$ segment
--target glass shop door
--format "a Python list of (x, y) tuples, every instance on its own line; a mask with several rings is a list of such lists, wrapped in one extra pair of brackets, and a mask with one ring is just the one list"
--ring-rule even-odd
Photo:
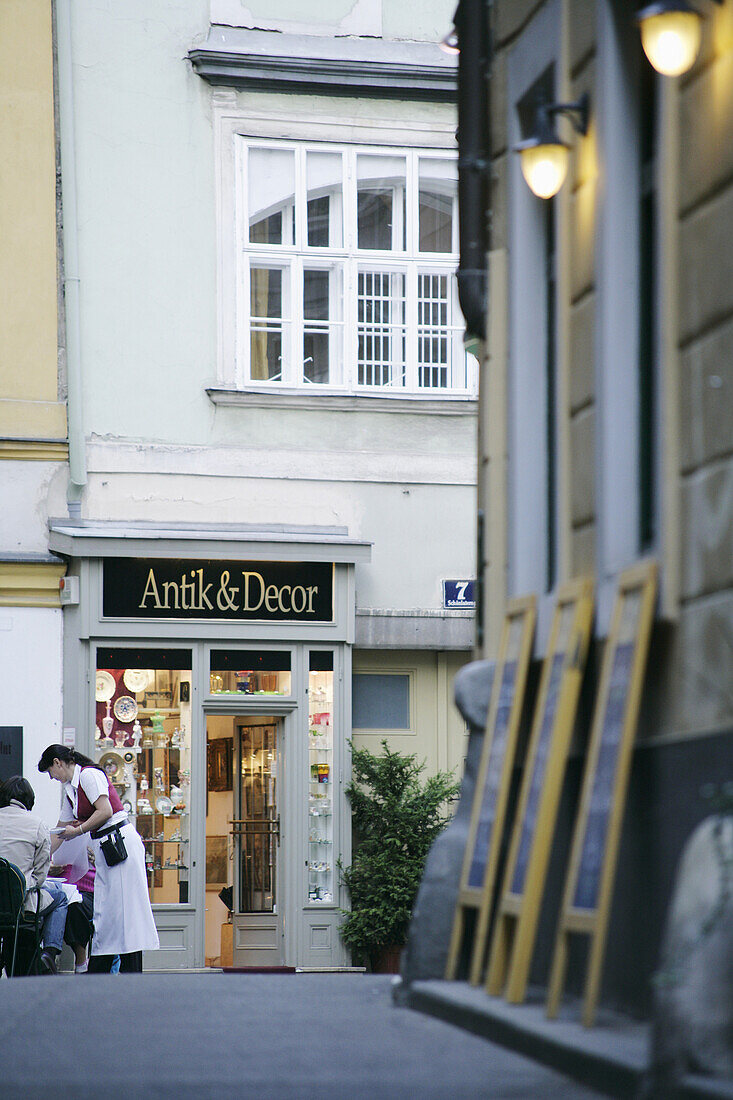
[(232, 953), (234, 966), (277, 966), (283, 963), (282, 901), (279, 889), (281, 858), (280, 816), (278, 802), (281, 785), (282, 739), (280, 721), (272, 717), (253, 717), (235, 722), (235, 774), (231, 836), (233, 867)]

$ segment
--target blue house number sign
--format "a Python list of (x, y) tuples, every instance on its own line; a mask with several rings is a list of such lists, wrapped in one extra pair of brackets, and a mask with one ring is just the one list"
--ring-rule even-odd
[(444, 609), (452, 609), (471, 610), (475, 609), (474, 580), (443, 580), (443, 603)]

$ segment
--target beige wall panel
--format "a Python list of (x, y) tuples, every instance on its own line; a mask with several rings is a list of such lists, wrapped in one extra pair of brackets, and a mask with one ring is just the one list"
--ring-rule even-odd
[(683, 221), (680, 234), (679, 271), (679, 293), (680, 339), (684, 341), (700, 332), (717, 319), (733, 312), (733, 186), (728, 188)]
[(49, 402), (57, 399), (57, 307), (55, 179), (51, 0), (4, 0), (0, 6), (0, 140), (4, 169), (0, 169), (0, 292), (4, 304), (0, 312), (0, 397)]
[(579, 526), (594, 518), (595, 510), (594, 496), (595, 446), (595, 409), (589, 408), (584, 410), (572, 419), (569, 426), (570, 440), (570, 479), (571, 501), (571, 519), (573, 527)]
[(702, 470), (684, 479), (681, 491), (681, 544), (682, 596), (688, 598), (733, 586), (733, 458), (710, 469)]
[(568, 0), (569, 67), (573, 74), (581, 62), (590, 52), (594, 48), (596, 32), (596, 5), (590, 0)]
[(586, 185), (598, 177), (596, 125), (593, 112), (596, 84), (596, 67), (595, 60), (591, 59), (584, 65), (577, 78), (573, 81), (570, 94), (574, 103), (586, 92), (590, 97), (591, 108), (587, 134), (583, 136), (579, 135), (568, 126), (561, 129), (561, 133), (570, 141), (571, 148), (568, 178), (571, 189), (575, 191), (579, 186)]
[(730, 452), (733, 429), (733, 321), (729, 321), (708, 336), (689, 346), (680, 356), (680, 385), (681, 391), (680, 410), (680, 460), (683, 469), (690, 469)]
[(491, 149), (493, 156), (506, 149), (508, 140), (507, 127), (507, 56), (505, 51), (498, 51), (495, 55), (492, 62), (492, 73), (490, 93)]
[(595, 556), (596, 528), (595, 523), (588, 523), (582, 527), (575, 529), (571, 532), (571, 579), (595, 573)]
[(592, 400), (595, 392), (595, 367), (594, 350), (595, 328), (595, 294), (591, 292), (570, 308), (569, 343), (569, 367), (570, 371), (569, 384), (570, 408), (574, 411)]
[(507, 248), (507, 211), (508, 157), (515, 154), (508, 153), (493, 162), (492, 211), (491, 236), (491, 245), (494, 250)]
[[(406, 732), (372, 730), (354, 732), (354, 744), (358, 747), (368, 747), (372, 752), (379, 753), (382, 739), (386, 739), (391, 750), (416, 755), (418, 762), (426, 761), (426, 776), (447, 768), (459, 768), (465, 752), (463, 723), (453, 701), (453, 677), (460, 667), (470, 659), (470, 653), (441, 654), (436, 652), (402, 651), (381, 652), (355, 649), (353, 657), (353, 672), (409, 672), (412, 677), (412, 696), (411, 703), (412, 729)], [(455, 777), (460, 778), (460, 768)]]
[(535, 11), (543, 6), (544, 0), (499, 0), (496, 6), (495, 23), (495, 39), (498, 45), (507, 39), (513, 37)]
[(658, 736), (676, 738), (729, 730), (733, 724), (733, 694), (721, 673), (724, 660), (730, 660), (730, 625), (733, 620), (733, 595), (730, 591), (685, 605), (681, 610), (678, 626), (673, 632), (658, 628), (653, 638), (649, 664), (657, 673), (647, 677), (643, 710), (640, 716), (639, 733), (644, 738)]
[[(711, 63), (717, 57), (730, 50), (733, 39), (733, 10), (729, 4), (722, 0), (721, 6), (704, 4), (704, 17), (702, 21), (702, 38), (700, 50), (696, 62), (691, 71), (691, 75), (693, 79)], [(698, 5), (692, 5), (701, 10)]]
[(729, 178), (733, 173), (733, 52), (729, 51), (718, 58), (691, 83), (682, 89), (680, 97), (680, 205), (683, 210), (692, 206), (703, 196), (713, 191), (720, 182)]
[(595, 185), (593, 180), (589, 180), (574, 191), (569, 203), (570, 209), (571, 250), (569, 259), (570, 279), (570, 297), (573, 302), (592, 289), (594, 284), (595, 240)]

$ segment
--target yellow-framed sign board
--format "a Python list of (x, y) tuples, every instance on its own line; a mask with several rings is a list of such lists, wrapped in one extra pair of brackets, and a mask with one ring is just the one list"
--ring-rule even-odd
[(504, 992), (509, 1003), (520, 1003), (524, 1000), (560, 797), (589, 642), (593, 610), (593, 585), (590, 579), (579, 579), (562, 586), (559, 590), (540, 681), (518, 804), (492, 938), (486, 981), (487, 992), (496, 995)]
[(551, 1018), (557, 1015), (565, 974), (569, 934), (580, 933), (590, 937), (582, 1022), (592, 1027), (599, 993), (604, 949), (634, 742), (656, 596), (657, 572), (654, 561), (641, 563), (621, 575), (604, 654), (564, 892), (548, 989), (547, 1013)]
[(486, 946), (486, 941), (517, 740), (536, 619), (536, 602), (534, 596), (510, 600), (506, 609), (490, 697), (486, 729), (476, 781), (472, 810), (446, 969), (446, 979), (456, 978), (468, 911), (477, 910), (469, 977), (473, 985), (479, 983)]

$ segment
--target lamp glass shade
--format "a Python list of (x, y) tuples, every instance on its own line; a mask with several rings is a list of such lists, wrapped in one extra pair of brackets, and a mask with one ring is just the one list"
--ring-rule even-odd
[(568, 170), (569, 152), (567, 145), (559, 143), (541, 143), (527, 146), (520, 150), (520, 158), (523, 175), (532, 192), (540, 198), (547, 199), (557, 194), (565, 179)]
[(667, 11), (640, 18), (640, 30), (643, 49), (653, 67), (662, 75), (677, 76), (689, 70), (695, 61), (700, 47), (702, 30), (702, 20), (700, 14), (692, 9)]

